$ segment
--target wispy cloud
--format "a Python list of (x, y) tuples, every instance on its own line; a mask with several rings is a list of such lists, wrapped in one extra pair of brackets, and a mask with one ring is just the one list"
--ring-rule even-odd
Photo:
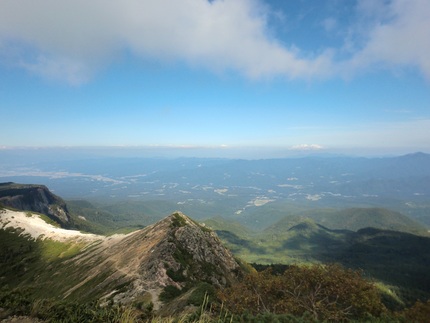
[[(31, 1), (1, 0), (0, 5), (0, 51), (7, 51), (9, 42), (21, 43), (36, 54), (29, 56), (15, 53), (15, 65), (51, 79), (62, 79), (73, 84), (86, 83), (95, 72), (124, 49), (140, 57), (180, 61), (214, 70), (235, 70), (250, 78), (263, 78), (279, 76), (291, 79), (298, 78), (311, 79), (356, 72), (382, 63), (387, 69), (396, 66), (412, 66), (418, 68), (425, 76), (430, 77), (430, 2), (426, 0), (408, 0), (376, 1), (382, 13), (382, 8), (390, 14), (383, 16), (384, 20), (372, 19), (373, 23), (361, 38), (367, 40), (359, 46), (351, 45), (354, 50), (350, 58), (339, 61), (335, 60), (337, 49), (330, 48), (317, 52), (304, 52), (290, 44), (286, 44), (274, 38), (268, 26), (270, 8), (259, 0), (185, 0), (181, 1), (167, 0), (125, 0), (119, 1), (49, 0)], [(371, 1), (360, 0), (357, 10), (370, 12)], [(328, 31), (337, 23), (332, 17), (328, 17), (323, 24)]]
[(41, 55), (35, 60), (30, 62), (20, 62), (20, 66), (29, 71), (37, 74), (49, 79), (56, 80), (64, 80), (73, 85), (79, 85), (88, 82), (92, 76), (91, 67), (78, 60), (55, 56), (56, 57), (48, 57)]
[(295, 145), (290, 148), (290, 150), (301, 151), (302, 151), (321, 150), (325, 148), (324, 147), (320, 145), (316, 144), (302, 144), (298, 145)]
[[(430, 1), (426, 0), (394, 0), (386, 4), (382, 7), (381, 1), (376, 1), (372, 6), (368, 0), (358, 2), (362, 5), (359, 9), (367, 8), (367, 12), (370, 12), (369, 8), (380, 8), (374, 12), (379, 13), (371, 28), (369, 28), (365, 36), (367, 40), (362, 48), (355, 53), (350, 60), (346, 61), (344, 66), (346, 69), (354, 71), (362, 69), (373, 68), (378, 65), (386, 68), (407, 66), (416, 67), (426, 77), (430, 80), (430, 57), (428, 54), (430, 51)], [(385, 9), (383, 16), (381, 8)]]

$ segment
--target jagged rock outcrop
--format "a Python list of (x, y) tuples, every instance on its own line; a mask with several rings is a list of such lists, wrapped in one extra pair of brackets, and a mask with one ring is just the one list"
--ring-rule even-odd
[(24, 184), (18, 184), (9, 182), (7, 183), (0, 183), (0, 205), (24, 211), (31, 211), (41, 213), (46, 215), (54, 221), (58, 223), (63, 227), (70, 227), (70, 216), (65, 202), (59, 197), (55, 195), (44, 185)]
[(131, 303), (138, 299), (150, 299), (156, 310), (163, 305), (159, 298), (166, 286), (173, 286), (179, 291), (185, 288), (189, 288), (201, 282), (205, 282), (216, 287), (226, 286), (235, 281), (241, 274), (241, 268), (232, 255), (223, 245), (215, 233), (195, 222), (180, 212), (176, 212), (166, 218), (152, 225), (124, 236), (120, 235), (108, 237), (97, 245), (66, 261), (55, 275), (59, 277), (63, 276), (64, 272), (68, 272), (68, 288), (61, 287), (64, 298), (99, 299), (105, 302)]

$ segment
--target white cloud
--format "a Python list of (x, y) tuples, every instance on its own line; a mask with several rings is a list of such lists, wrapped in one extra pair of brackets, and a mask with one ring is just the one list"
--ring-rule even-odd
[(290, 148), (290, 150), (307, 151), (316, 150), (320, 150), (324, 149), (324, 147), (320, 145), (316, 144), (301, 144), (299, 145), (295, 145)]
[[(268, 23), (270, 8), (260, 0), (216, 0), (210, 2), (206, 0), (94, 0), (90, 1), (80, 0), (1, 0), (0, 5), (0, 59), (5, 64), (21, 67), (48, 78), (61, 79), (73, 84), (84, 83), (99, 69), (109, 62), (122, 51), (128, 51), (140, 57), (180, 61), (214, 70), (235, 70), (250, 78), (261, 78), (277, 76), (288, 78), (319, 78), (339, 74), (350, 73), (384, 63), (387, 67), (398, 66), (416, 66), (430, 79), (430, 0), (394, 0), (390, 2), (380, 1), (360, 0), (357, 9), (360, 14), (369, 16), (373, 9), (372, 28), (365, 28), (366, 33), (363, 37), (367, 40), (352, 57), (342, 62), (333, 61), (339, 49), (327, 49), (321, 52), (303, 52), (274, 38)], [(330, 31), (337, 22), (332, 16), (324, 21), (325, 28)], [(10, 50), (11, 43), (21, 45), (25, 50)], [(347, 39), (357, 51), (356, 39)]]
[[(378, 21), (370, 30), (367, 36), (368, 40), (362, 49), (356, 53), (350, 61), (347, 61), (348, 69), (356, 70), (364, 68), (374, 67), (377, 64), (385, 67), (406, 66), (412, 66), (418, 68), (426, 77), (430, 79), (430, 57), (428, 53), (430, 52), (430, 1), (426, 0), (392, 0), (385, 8), (386, 12), (384, 18), (385, 22)], [(370, 1), (360, 1), (368, 6)], [(377, 2), (379, 7), (381, 2)]]
[(120, 50), (127, 50), (139, 56), (179, 60), (213, 69), (228, 69), (237, 70), (249, 77), (257, 78), (281, 75), (288, 78), (303, 77), (313, 77), (328, 74), (330, 70), (330, 52), (303, 58), (297, 50), (289, 49), (269, 36), (267, 24), (267, 7), (257, 0), (230, 0), (209, 2), (205, 0), (156, 0), (91, 1), (45, 0), (38, 1), (26, 0), (1, 0), (0, 5), (0, 40), (2, 51), (8, 42), (19, 42), (36, 53), (33, 58), (22, 55), (15, 57), (15, 65), (22, 66), (48, 77), (56, 78), (62, 74), (66, 80), (76, 83), (85, 81), (94, 69), (106, 62)]

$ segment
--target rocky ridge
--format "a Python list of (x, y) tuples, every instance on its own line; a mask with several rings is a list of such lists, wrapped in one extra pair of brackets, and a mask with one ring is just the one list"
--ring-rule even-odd
[[(67, 297), (75, 293), (95, 296), (101, 299), (122, 303), (129, 303), (137, 298), (145, 296), (151, 300), (157, 310), (162, 305), (159, 299), (160, 294), (166, 286), (173, 286), (179, 290), (199, 282), (205, 282), (217, 287), (225, 286), (235, 281), (240, 274), (241, 270), (239, 265), (229, 251), (223, 247), (217, 235), (212, 231), (205, 228), (180, 212), (176, 212), (155, 224), (127, 235), (108, 238), (97, 246), (69, 260), (76, 264), (91, 264), (90, 269), (86, 271), (80, 282), (65, 292), (63, 296)], [(90, 290), (85, 288), (89, 284), (93, 286)], [(101, 275), (105, 276), (104, 280), (99, 279)], [(99, 283), (93, 285), (94, 280)]]

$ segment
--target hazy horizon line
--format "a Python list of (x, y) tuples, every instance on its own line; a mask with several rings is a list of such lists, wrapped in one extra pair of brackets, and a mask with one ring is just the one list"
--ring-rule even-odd
[[(0, 146), (0, 152), (26, 151), (27, 152), (56, 151), (61, 150), (77, 154), (81, 153), (101, 157), (120, 157), (177, 158), (186, 157), (190, 158), (194, 157), (199, 158), (258, 159), (300, 157), (308, 155), (317, 155), (363, 157), (389, 157), (400, 156), (417, 153), (422, 153), (429, 154), (430, 150), (413, 147), (324, 147), (316, 144), (301, 144), (303, 145), (269, 146), (210, 145), (106, 145), (89, 146), (81, 145), (47, 146), (8, 146), (4, 145)], [(152, 156), (145, 156), (142, 154), (149, 154)]]

